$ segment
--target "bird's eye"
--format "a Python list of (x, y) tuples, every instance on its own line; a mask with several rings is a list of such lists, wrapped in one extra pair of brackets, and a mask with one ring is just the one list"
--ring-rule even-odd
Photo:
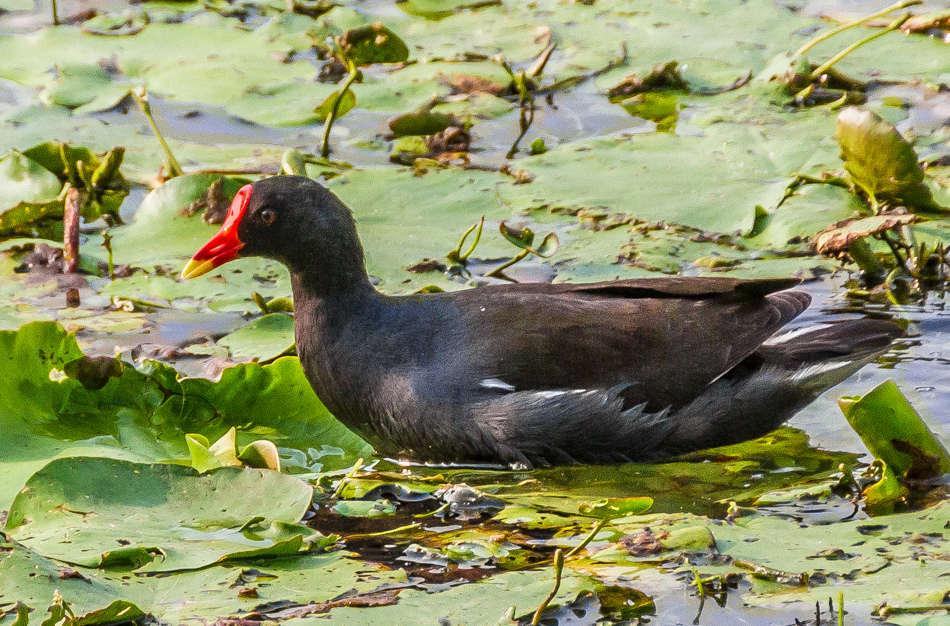
[(260, 218), (264, 224), (269, 225), (273, 224), (276, 220), (276, 214), (273, 210), (266, 209), (260, 212)]

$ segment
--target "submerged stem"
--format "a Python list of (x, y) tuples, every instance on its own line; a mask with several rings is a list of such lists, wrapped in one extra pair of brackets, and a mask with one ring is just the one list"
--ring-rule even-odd
[(822, 34), (817, 36), (802, 46), (793, 56), (797, 58), (801, 56), (818, 44), (844, 31), (884, 16), (895, 11), (912, 6), (922, 4), (922, 0), (904, 0), (871, 15), (863, 17), (848, 23), (844, 24)]

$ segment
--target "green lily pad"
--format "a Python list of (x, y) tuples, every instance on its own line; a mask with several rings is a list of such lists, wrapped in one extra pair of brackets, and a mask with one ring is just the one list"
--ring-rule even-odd
[(397, 136), (423, 136), (436, 134), (451, 126), (460, 124), (452, 115), (428, 111), (404, 114), (392, 119), (388, 123), (390, 130)]
[(217, 343), (228, 348), (233, 358), (238, 359), (252, 359), (256, 361), (269, 361), (289, 351), (294, 344), (294, 317), (283, 313), (272, 313), (263, 316), (247, 324), (230, 334), (218, 340)]
[[(19, 152), (14, 151), (0, 159), (0, 205), (5, 212), (0, 214), (2, 220), (7, 209), (21, 202), (40, 203), (56, 199), (63, 186), (57, 177), (39, 163)], [(13, 227), (0, 221), (0, 231)]]
[(652, 498), (646, 497), (635, 497), (633, 498), (607, 498), (594, 502), (584, 502), (579, 507), (579, 513), (605, 519), (611, 519), (644, 513), (654, 504)]
[(120, 546), (130, 550), (144, 550), (154, 558), (143, 568), (139, 562), (130, 563), (137, 569), (156, 572), (195, 569), (230, 559), (297, 554), (302, 551), (332, 545), (334, 540), (314, 535), (310, 528), (295, 525), (310, 505), (313, 489), (300, 480), (272, 471), (223, 468), (201, 475), (191, 468), (174, 465), (145, 465), (105, 458), (70, 458), (55, 460), (33, 476), (11, 506), (4, 532), (24, 545), (48, 557), (91, 568), (106, 563), (116, 567), (122, 562), (109, 555)]
[[(66, 364), (83, 357), (74, 337), (56, 323), (42, 322), (25, 325), (18, 331), (0, 331), (0, 428), (7, 435), (0, 444), (0, 508), (17, 493), (28, 476), (57, 456), (85, 454), (141, 461), (190, 457), (185, 436), (196, 433), (214, 441), (236, 426), (238, 445), (245, 446), (260, 438), (273, 442), (285, 456), (284, 467), (290, 471), (316, 471), (327, 465), (348, 468), (356, 458), (372, 453), (368, 446), (329, 415), (312, 391), (296, 358), (282, 358), (270, 365), (244, 364), (223, 370), (219, 383), (197, 378), (180, 379), (172, 368), (153, 362), (142, 363), (139, 370), (129, 366), (99, 389), (90, 389), (63, 374)], [(336, 447), (339, 457), (328, 457), (319, 451), (325, 446)]]
[(341, 36), (338, 43), (345, 58), (357, 66), (370, 65), (380, 63), (397, 63), (407, 60), (409, 56), (409, 49), (399, 36), (381, 24), (377, 23), (349, 30)]

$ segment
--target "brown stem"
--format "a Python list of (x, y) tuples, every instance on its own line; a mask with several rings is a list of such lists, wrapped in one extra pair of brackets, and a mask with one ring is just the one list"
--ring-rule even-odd
[(81, 196), (79, 189), (73, 187), (68, 190), (65, 201), (64, 216), (64, 273), (72, 274), (78, 272), (79, 246), (79, 231)]

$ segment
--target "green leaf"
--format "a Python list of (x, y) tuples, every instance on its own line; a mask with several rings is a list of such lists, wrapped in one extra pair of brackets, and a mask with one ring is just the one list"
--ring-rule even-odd
[(281, 468), (280, 458), (278, 449), (272, 442), (265, 440), (259, 440), (253, 442), (242, 449), (237, 459), (248, 467), (273, 470), (279, 472)]
[(190, 457), (185, 435), (201, 435), (195, 441), (209, 450), (209, 443), (237, 427), (237, 443), (243, 447), (259, 439), (271, 440), (286, 455), (283, 465), (291, 471), (318, 471), (323, 467), (349, 467), (357, 457), (371, 455), (371, 449), (330, 415), (313, 393), (297, 358), (282, 358), (270, 365), (244, 364), (225, 369), (219, 382), (196, 378), (179, 379), (174, 369), (149, 361), (136, 368), (125, 366), (121, 375), (99, 389), (91, 389), (64, 374), (65, 365), (83, 357), (74, 337), (56, 323), (38, 322), (25, 325), (18, 331), (0, 331), (0, 433), (0, 459), (0, 508), (5, 508), (29, 476), (58, 455), (79, 454), (113, 457), (139, 461)]
[(388, 126), (395, 136), (424, 136), (433, 135), (443, 131), (448, 127), (461, 125), (452, 115), (430, 111), (423, 111), (403, 114), (388, 121)]
[(653, 499), (649, 497), (632, 497), (630, 498), (607, 498), (592, 502), (582, 502), (578, 507), (578, 511), (583, 514), (605, 519), (612, 519), (634, 515), (638, 515), (645, 512), (653, 506)]
[(916, 210), (929, 211), (946, 211), (934, 202), (930, 189), (923, 183), (924, 173), (917, 161), (917, 156), (913, 148), (892, 125), (875, 113), (849, 106), (839, 114), (836, 134), (845, 168), (858, 186), (862, 188), (874, 200), (899, 204)]
[[(41, 164), (23, 153), (13, 151), (0, 159), (0, 220), (4, 219), (7, 210), (21, 202), (39, 203), (56, 199), (62, 188), (62, 184), (58, 178)], [(8, 228), (1, 220), (0, 229)]]
[(559, 250), (560, 244), (558, 236), (554, 233), (548, 233), (542, 240), (540, 244), (535, 248), (528, 248), (534, 255), (544, 258), (549, 258), (555, 254)]
[[(331, 113), (335, 100), (339, 97), (340, 93), (338, 89), (331, 94), (320, 104), (313, 111), (316, 121), (321, 122), (325, 122)], [(348, 88), (343, 94), (340, 104), (338, 105), (335, 117), (338, 119), (342, 117), (356, 106), (357, 99), (355, 93)]]
[[(111, 459), (78, 457), (54, 460), (32, 477), (13, 503), (3, 532), (44, 556), (86, 567), (97, 567), (119, 545), (161, 552), (160, 556), (138, 570), (155, 572), (194, 569), (230, 559), (269, 555), (293, 555), (309, 549), (311, 529), (294, 525), (310, 507), (312, 487), (297, 479), (269, 470), (222, 468), (203, 474), (179, 465), (146, 465)], [(259, 520), (249, 526), (244, 523), (251, 519)], [(327, 545), (322, 540), (313, 545)]]
[(289, 351), (294, 346), (294, 318), (290, 315), (283, 313), (270, 313), (250, 322), (228, 335), (218, 340), (218, 344), (228, 348), (233, 358), (238, 359), (252, 359), (258, 361), (269, 361)]
[(409, 50), (406, 44), (393, 32), (378, 22), (370, 25), (348, 30), (338, 40), (338, 44), (345, 59), (357, 66), (361, 66), (382, 63), (399, 63), (407, 60), (409, 56)]
[(908, 489), (890, 467), (885, 464), (879, 481), (865, 488), (863, 494), (868, 511), (874, 514), (885, 514), (893, 512), (895, 504), (903, 500), (909, 493)]
[(512, 244), (521, 249), (526, 249), (533, 243), (535, 235), (531, 229), (526, 227), (519, 228), (515, 227), (509, 227), (503, 220), (499, 225), (499, 230), (503, 237)]
[(842, 397), (838, 402), (849, 423), (859, 435), (871, 454), (885, 462), (890, 470), (902, 478), (925, 479), (937, 477), (950, 471), (950, 455), (940, 441), (936, 438), (892, 380), (886, 380), (864, 396)]

